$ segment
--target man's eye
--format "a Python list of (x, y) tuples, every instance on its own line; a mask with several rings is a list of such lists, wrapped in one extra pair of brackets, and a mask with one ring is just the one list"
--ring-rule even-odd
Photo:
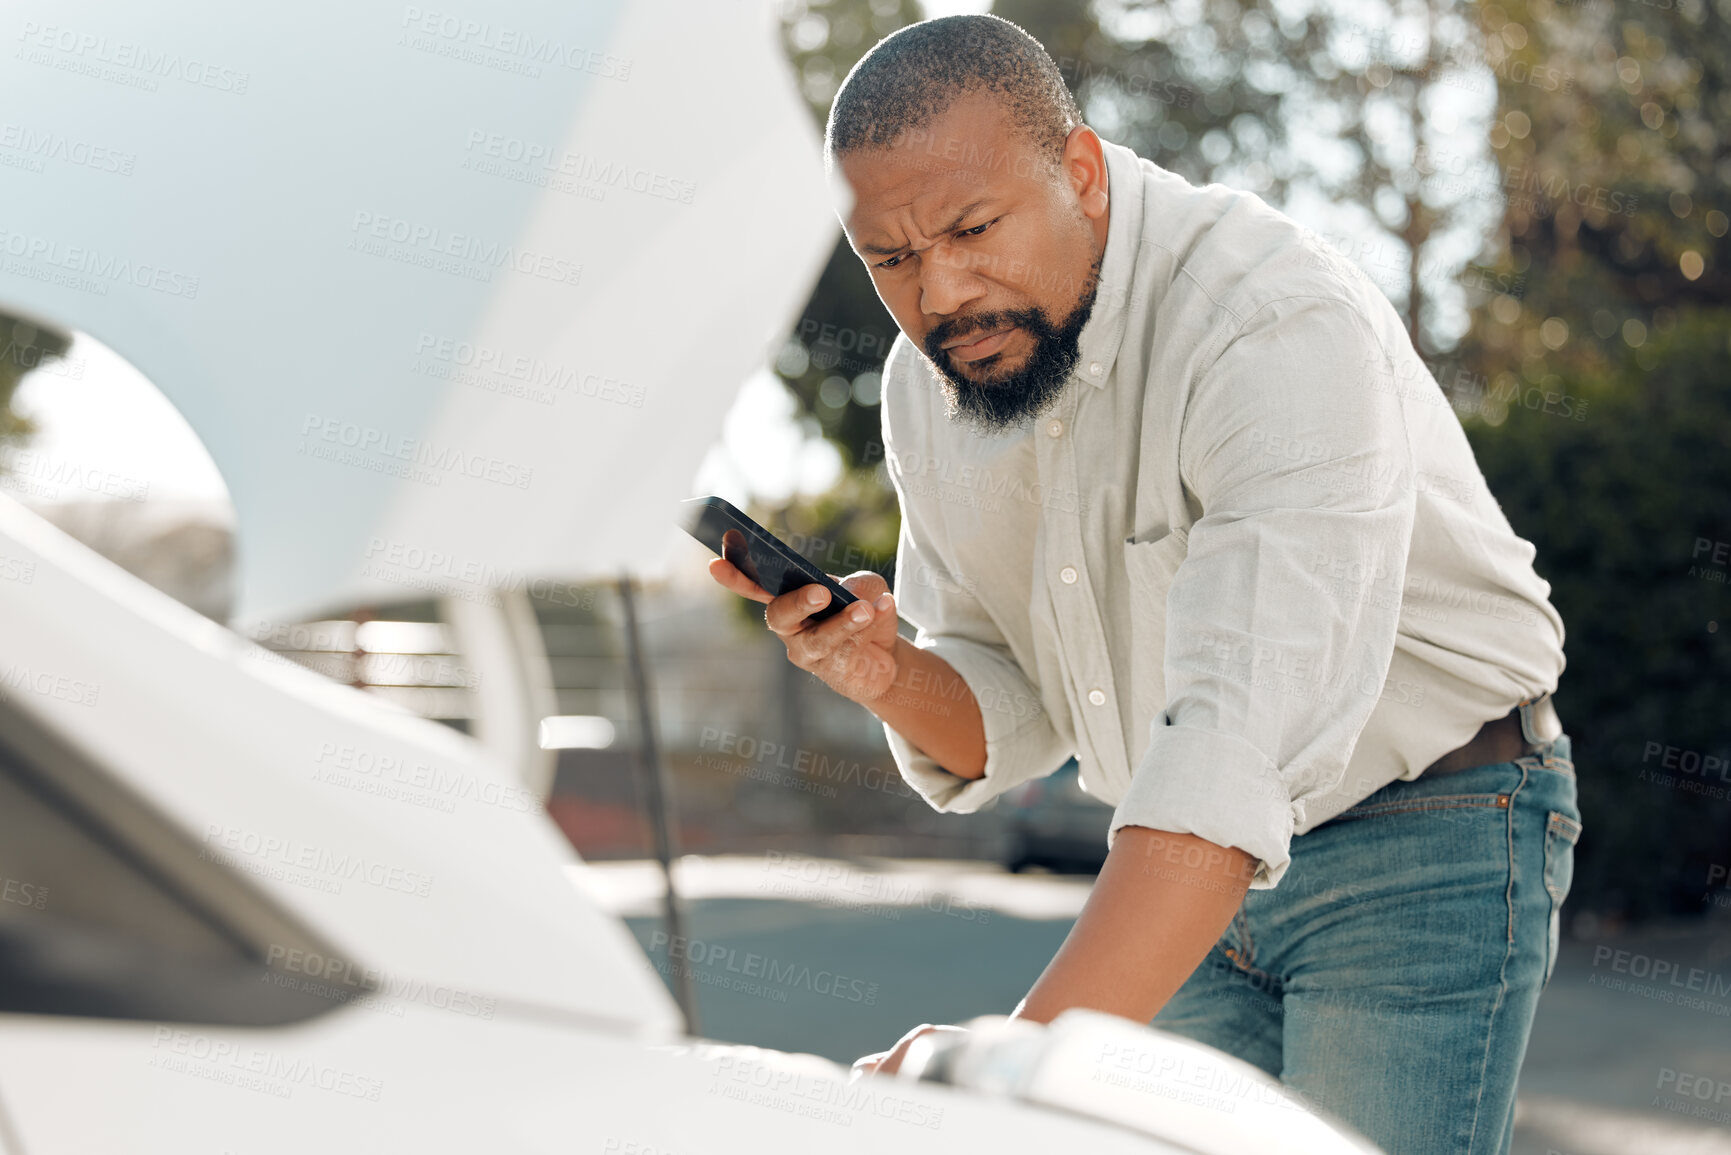
[(996, 223), (995, 219), (969, 229), (963, 231), (958, 235), (965, 236), (976, 236), (980, 235), (992, 225)]
[(876, 267), (882, 269), (890, 269), (894, 268), (901, 262), (906, 259), (906, 253), (878, 263)]

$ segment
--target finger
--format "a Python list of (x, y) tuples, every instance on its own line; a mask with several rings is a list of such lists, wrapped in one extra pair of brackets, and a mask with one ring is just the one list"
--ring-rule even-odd
[(730, 562), (723, 558), (717, 557), (708, 562), (708, 570), (713, 579), (731, 592), (758, 602), (767, 603), (773, 600), (773, 596), (756, 583), (742, 573)]
[(772, 605), (765, 615), (770, 625), (787, 643), (790, 655), (801, 668), (809, 669), (832, 658), (841, 647), (858, 637), (869, 637), (873, 623), (881, 619), (884, 613), (872, 603), (861, 600), (847, 606), (829, 618), (816, 622), (809, 620), (810, 609), (799, 605), (796, 610), (802, 617), (799, 628), (790, 630), (777, 629), (777, 623), (783, 621), (776, 606)]
[[(787, 637), (809, 628), (806, 623), (810, 615), (828, 605), (832, 594), (820, 583), (812, 583), (787, 592), (769, 601), (765, 619), (769, 629), (780, 636)], [(827, 624), (837, 619), (833, 617), (820, 624)]]
[(886, 1075), (892, 1075), (898, 1073), (900, 1067), (906, 1056), (911, 1040), (904, 1037), (876, 1067), (874, 1073)]
[(869, 570), (861, 570), (853, 573), (844, 578), (835, 578), (842, 586), (862, 600), (873, 601), (881, 594), (889, 590), (889, 585), (880, 574)]
[(888, 616), (892, 621), (898, 620), (897, 607), (893, 593), (886, 590), (870, 598), (862, 597), (862, 601), (867, 601), (871, 606), (874, 612), (874, 620)]
[(850, 1080), (876, 1073), (881, 1062), (886, 1056), (888, 1052), (881, 1052), (861, 1057), (854, 1062), (850, 1069)]
[(862, 602), (871, 607), (873, 611), (870, 621), (876, 621), (880, 615), (894, 611), (896, 603), (894, 595), (885, 579), (874, 571), (862, 570), (835, 580)]

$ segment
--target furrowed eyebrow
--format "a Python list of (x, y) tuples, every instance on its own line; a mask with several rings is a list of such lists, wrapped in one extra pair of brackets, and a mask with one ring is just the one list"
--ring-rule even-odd
[[(983, 199), (973, 202), (961, 209), (950, 225), (938, 231), (945, 233), (956, 231), (968, 217), (987, 202)], [(908, 246), (886, 247), (863, 243), (860, 247), (863, 252), (878, 256), (893, 256), (906, 250)]]

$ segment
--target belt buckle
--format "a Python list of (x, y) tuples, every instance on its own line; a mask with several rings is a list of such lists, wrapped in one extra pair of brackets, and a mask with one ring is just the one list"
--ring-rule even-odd
[(1562, 736), (1563, 731), (1549, 691), (1537, 697), (1520, 702), (1518, 709), (1523, 739), (1528, 747), (1537, 747), (1553, 741)]

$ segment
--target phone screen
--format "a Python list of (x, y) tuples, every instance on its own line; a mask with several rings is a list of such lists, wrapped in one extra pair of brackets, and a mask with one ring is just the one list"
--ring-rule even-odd
[(809, 616), (814, 622), (826, 619), (858, 599), (832, 578), (738, 509), (719, 497), (704, 497), (682, 502), (685, 530), (775, 597), (813, 583), (824, 585), (831, 593), (831, 601)]

